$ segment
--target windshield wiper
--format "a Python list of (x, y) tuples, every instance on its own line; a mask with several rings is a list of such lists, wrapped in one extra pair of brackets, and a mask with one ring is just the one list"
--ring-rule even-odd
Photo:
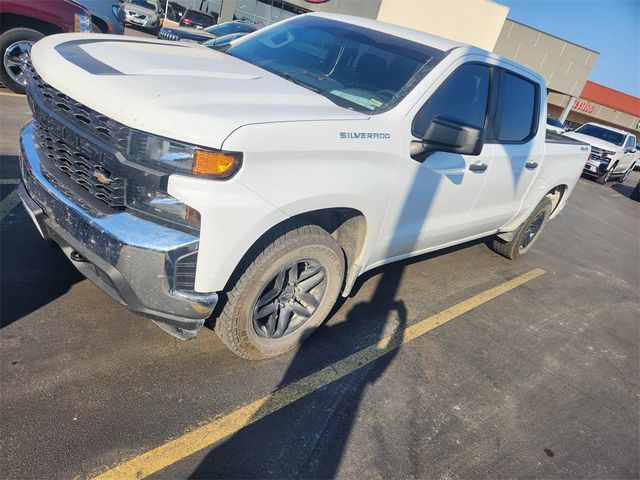
[(273, 72), (276, 74), (287, 80), (291, 81), (291, 82), (308, 89), (316, 93), (323, 93), (323, 91), (317, 87), (314, 86), (301, 81), (292, 75), (286, 72)]

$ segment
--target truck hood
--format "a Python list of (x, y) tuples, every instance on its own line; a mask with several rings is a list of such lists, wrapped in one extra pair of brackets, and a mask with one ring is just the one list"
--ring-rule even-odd
[(622, 150), (622, 147), (616, 145), (612, 143), (590, 136), (574, 132), (568, 132), (563, 135), (581, 141), (595, 147), (612, 151), (617, 152)]
[(63, 34), (46, 37), (35, 44), (31, 52), (33, 66), (41, 77), (52, 86), (80, 103), (129, 127), (177, 140), (219, 149), (229, 134), (243, 125), (261, 123), (368, 119), (367, 115), (340, 107), (322, 96), (251, 64), (203, 46), (180, 43), (91, 34)]

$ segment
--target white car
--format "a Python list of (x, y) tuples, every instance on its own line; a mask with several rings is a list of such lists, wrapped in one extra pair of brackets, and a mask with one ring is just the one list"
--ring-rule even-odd
[(625, 181), (633, 170), (636, 164), (636, 136), (623, 130), (595, 123), (588, 123), (564, 135), (590, 144), (592, 148), (590, 156), (584, 168), (584, 174), (595, 177), (597, 182), (603, 184), (610, 180)]
[(348, 296), (358, 276), (378, 266), (490, 235), (496, 251), (512, 260), (530, 250), (549, 219), (556, 217), (568, 200), (590, 152), (588, 145), (558, 135), (546, 141), (546, 89), (543, 79), (531, 70), (491, 53), (425, 33), (361, 18), (315, 13), (292, 18), (241, 38), (224, 54), (205, 47), (143, 39), (104, 40), (100, 35), (53, 36), (34, 46), (29, 98), (35, 118), (22, 130), (22, 199), (42, 233), (55, 239), (76, 267), (116, 301), (154, 319), (162, 328), (181, 338), (192, 338), (218, 305), (215, 329), (228, 347), (243, 358), (268, 358), (295, 348), (325, 320), (338, 296)]

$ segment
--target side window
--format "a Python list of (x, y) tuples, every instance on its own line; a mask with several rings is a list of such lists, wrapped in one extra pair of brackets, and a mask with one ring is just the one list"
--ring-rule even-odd
[(466, 125), (478, 128), (484, 128), (489, 94), (490, 67), (478, 64), (464, 64), (451, 74), (418, 112), (413, 122), (412, 129), (412, 134), (421, 139), (434, 117), (441, 116), (458, 121)]
[(625, 148), (626, 149), (635, 149), (636, 144), (636, 140), (634, 136), (629, 136), (626, 143)]
[(537, 85), (525, 79), (504, 71), (501, 79), (501, 83), (498, 95), (498, 111), (496, 117), (498, 123), (495, 136), (498, 141), (507, 143), (524, 141), (535, 133), (537, 121), (536, 108), (537, 104), (536, 95)]

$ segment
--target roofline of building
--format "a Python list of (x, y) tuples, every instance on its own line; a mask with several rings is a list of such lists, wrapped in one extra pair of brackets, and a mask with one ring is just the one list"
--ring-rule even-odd
[(515, 20), (507, 16), (507, 20), (528, 28), (545, 34), (546, 35), (550, 36), (565, 42), (584, 49), (596, 54), (600, 55), (600, 52), (595, 50), (571, 41), (553, 34), (547, 32), (529, 25)]

